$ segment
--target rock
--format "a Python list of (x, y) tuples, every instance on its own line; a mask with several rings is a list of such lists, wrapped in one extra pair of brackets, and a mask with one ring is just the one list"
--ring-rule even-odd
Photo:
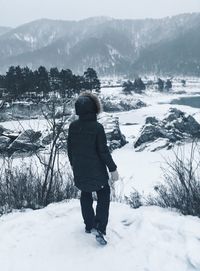
[(72, 113), (72, 108), (69, 106), (63, 106), (65, 107), (61, 106), (59, 106), (56, 108), (55, 117), (56, 118), (62, 118), (64, 116), (70, 116)]
[[(69, 122), (61, 123), (58, 122), (57, 125), (56, 130), (59, 130), (59, 136), (57, 142), (56, 140), (56, 144), (60, 147), (59, 148), (63, 149), (67, 149), (67, 138), (68, 132)], [(52, 130), (47, 130), (43, 135), (42, 140), (42, 144), (45, 145), (50, 145), (53, 140), (55, 135), (54, 135)]]
[(20, 134), (21, 133), (11, 132), (4, 132), (2, 135), (7, 137), (11, 139), (13, 142)]
[(34, 151), (41, 147), (41, 146), (38, 142), (38, 141), (41, 136), (41, 132), (36, 132), (30, 129), (28, 130), (26, 130), (19, 135), (13, 142), (9, 147), (9, 151), (13, 152), (18, 150), (21, 151)]
[(175, 128), (182, 133), (186, 133), (192, 136), (193, 137), (200, 137), (200, 124), (190, 115), (188, 115), (181, 111), (175, 108), (171, 108), (173, 109), (170, 109), (170, 113), (168, 117), (163, 120), (163, 123), (166, 123), (170, 128), (170, 125)]
[(0, 135), (3, 135), (1, 134), (12, 132), (1, 125), (0, 126)]
[(163, 119), (165, 120), (162, 121), (171, 122), (177, 119), (178, 118), (182, 117), (186, 114), (184, 112), (176, 108), (170, 108), (169, 111), (169, 113), (167, 117)]
[(38, 140), (41, 136), (42, 135), (40, 131), (36, 132), (34, 130), (30, 129), (29, 129), (27, 130), (26, 130), (19, 135), (17, 139), (17, 140), (22, 141), (33, 143), (37, 142)]
[(139, 101), (138, 99), (134, 105), (134, 109), (137, 109), (148, 106), (145, 104), (147, 103), (145, 103), (139, 99)]
[(123, 147), (127, 142), (125, 137), (121, 132), (119, 125), (119, 121), (118, 117), (113, 117), (112, 115), (108, 115), (104, 114), (104, 116), (99, 119), (99, 121), (104, 127), (107, 139), (108, 146), (111, 152), (112, 151), (115, 149)]
[(145, 122), (146, 124), (150, 124), (154, 125), (158, 123), (158, 120), (154, 117), (147, 117)]
[(135, 109), (138, 109), (147, 105), (139, 99), (136, 99), (131, 96), (129, 97), (123, 97), (123, 99), (119, 99), (121, 98), (115, 96), (109, 97), (102, 96), (101, 99), (102, 104), (105, 112), (118, 112), (127, 111)]
[(1, 136), (4, 131), (5, 130), (3, 126), (1, 124), (0, 127), (0, 134)]
[(11, 141), (11, 139), (5, 136), (0, 136), (0, 152), (7, 150), (6, 149), (9, 145)]
[(159, 138), (165, 138), (165, 134), (163, 129), (160, 127), (155, 126), (151, 124), (146, 124), (143, 128), (139, 137), (135, 143), (134, 146), (136, 148), (145, 143), (149, 142), (154, 141)]
[[(134, 146), (136, 148), (140, 148), (142, 151), (150, 143), (154, 142), (159, 139), (166, 139), (165, 144), (162, 144), (162, 148), (166, 147), (171, 149), (172, 143), (185, 140), (189, 138), (191, 139), (200, 138), (200, 124), (190, 115), (188, 115), (180, 110), (175, 108), (171, 108), (169, 112), (168, 116), (161, 121), (154, 117), (150, 117), (146, 118), (145, 124), (142, 128), (139, 136), (136, 140)], [(153, 149), (156, 150), (161, 149), (158, 147)]]
[(47, 145), (49, 145), (51, 142), (53, 138), (53, 133), (52, 132), (50, 133), (43, 138), (42, 140), (42, 144)]

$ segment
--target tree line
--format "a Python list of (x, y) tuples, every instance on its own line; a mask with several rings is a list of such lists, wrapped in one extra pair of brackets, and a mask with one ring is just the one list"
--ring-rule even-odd
[(48, 70), (43, 66), (41, 66), (37, 69), (33, 71), (29, 67), (11, 66), (8, 70), (5, 75), (0, 75), (0, 88), (4, 90), (5, 93), (15, 99), (22, 96), (27, 93), (34, 93), (36, 96), (40, 94), (43, 97), (48, 96), (49, 92), (53, 92), (52, 91), (60, 93), (61, 97), (70, 97), (77, 93), (78, 94), (84, 90), (94, 90), (98, 92), (100, 91), (101, 85), (95, 70), (91, 68), (89, 68), (85, 71), (83, 75), (76, 75), (69, 69), (63, 69), (59, 71), (58, 68), (54, 67)]
[[(171, 89), (172, 89), (172, 82), (169, 78), (165, 81), (160, 78), (157, 79), (157, 82), (149, 81), (145, 84), (141, 78), (139, 77), (137, 77), (133, 82), (129, 80), (124, 82), (122, 86), (122, 89), (125, 94), (131, 94), (133, 91), (133, 93), (142, 94), (142, 93), (146, 88), (148, 86), (156, 85), (158, 90), (162, 92), (163, 91), (165, 90), (168, 91)], [(181, 80), (182, 84), (184, 87), (186, 83), (185, 80)]]

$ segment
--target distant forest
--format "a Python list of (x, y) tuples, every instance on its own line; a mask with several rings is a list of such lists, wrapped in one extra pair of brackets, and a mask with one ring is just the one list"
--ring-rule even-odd
[(69, 69), (62, 69), (60, 72), (56, 67), (52, 68), (48, 71), (44, 66), (40, 66), (37, 70), (32, 71), (30, 68), (26, 67), (15, 66), (11, 66), (5, 75), (0, 75), (0, 95), (16, 99), (31, 93), (36, 96), (47, 97), (50, 92), (57, 92), (63, 97), (70, 97), (77, 93), (78, 94), (82, 91), (87, 90), (91, 90), (100, 91), (101, 85), (96, 72), (94, 69), (90, 68), (87, 69), (82, 76), (73, 74), (73, 72)]

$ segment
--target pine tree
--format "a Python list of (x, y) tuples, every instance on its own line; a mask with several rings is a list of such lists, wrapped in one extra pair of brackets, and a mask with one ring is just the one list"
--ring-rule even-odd
[(96, 72), (93, 68), (88, 68), (86, 72), (85, 70), (83, 77), (84, 77), (84, 86), (85, 90), (91, 90), (89, 91), (95, 90), (96, 92), (100, 92), (101, 85)]
[(65, 69), (67, 70), (62, 69), (60, 73), (61, 85), (60, 92), (61, 90), (61, 96), (64, 97), (67, 95), (69, 97), (71, 97), (73, 93), (73, 74), (71, 70), (69, 69)]
[(11, 66), (6, 74), (5, 79), (5, 86), (9, 94), (13, 97), (17, 97), (17, 91), (16, 80), (16, 76), (15, 67), (13, 66)]
[(50, 87), (49, 76), (47, 71), (45, 67), (41, 66), (40, 66), (37, 71), (37, 73), (35, 73), (37, 83), (38, 91), (38, 92), (43, 93), (44, 97), (45, 96), (49, 93), (51, 89)]
[(60, 90), (61, 86), (60, 74), (58, 68), (56, 67), (52, 68), (51, 67), (49, 75), (50, 79), (50, 86), (52, 91), (56, 91), (55, 92)]
[(186, 85), (186, 81), (187, 80), (183, 79), (181, 81), (183, 87), (187, 86)]
[(123, 83), (122, 87), (123, 87), (122, 91), (127, 95), (132, 93), (133, 90), (134, 92), (134, 87), (132, 82), (129, 80), (128, 81)]
[(167, 79), (166, 83), (165, 81), (165, 89), (169, 91), (171, 88), (172, 90), (172, 83), (170, 79)]
[(145, 91), (146, 87), (141, 78), (139, 77), (137, 78), (136, 78), (133, 85), (134, 91), (136, 93), (141, 94), (144, 89)]
[(162, 79), (158, 78), (157, 85), (158, 85), (158, 89), (159, 91), (163, 91), (164, 87), (164, 81)]

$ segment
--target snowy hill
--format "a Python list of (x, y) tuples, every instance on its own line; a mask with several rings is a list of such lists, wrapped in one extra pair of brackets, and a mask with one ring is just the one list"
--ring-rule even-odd
[(53, 204), (41, 210), (35, 211), (18, 212), (0, 217), (0, 233), (1, 237), (0, 248), (0, 266), (2, 271), (46, 271), (67, 270), (98, 271), (102, 270), (109, 271), (128, 271), (132, 270), (139, 271), (170, 271), (175, 270), (182, 271), (186, 271), (200, 270), (200, 258), (199, 256), (200, 244), (199, 238), (200, 234), (200, 220), (197, 218), (180, 216), (176, 213), (155, 207), (143, 207), (137, 210), (131, 209), (125, 205), (115, 203), (111, 203), (110, 218), (107, 236), (109, 244), (105, 247), (101, 247), (97, 244), (94, 236), (84, 232), (84, 227), (81, 216), (79, 202), (75, 200), (68, 203)]
[[(199, 29), (200, 23), (200, 14), (196, 13), (192, 14), (186, 14), (160, 19), (128, 20), (122, 20), (103, 17), (91, 18), (79, 21), (64, 21), (43, 19), (28, 23), (11, 30), (0, 36), (0, 50), (1, 72), (6, 70), (10, 65), (27, 65), (33, 68), (43, 65), (49, 68), (53, 66), (60, 68), (70, 68), (77, 72), (82, 72), (89, 66), (94, 67), (101, 75), (116, 74), (127, 74), (135, 71), (135, 66), (131, 66), (136, 62), (137, 70), (143, 72), (143, 63), (146, 58), (146, 54), (150, 48), (150, 54), (157, 56), (157, 48), (161, 47), (158, 62), (165, 63), (159, 66), (159, 71), (168, 73), (172, 69), (165, 70), (166, 54), (170, 52), (172, 46), (174, 48), (179, 41), (184, 48), (184, 39), (182, 43), (182, 35), (184, 35), (187, 42), (192, 42), (187, 33), (198, 35), (195, 29)], [(185, 58), (184, 61), (189, 61), (192, 68), (183, 72), (187, 73), (192, 72), (198, 64), (193, 60), (195, 52), (198, 51), (198, 42), (194, 44), (191, 48), (187, 46), (188, 53)], [(177, 62), (176, 69), (178, 73), (182, 72), (178, 69), (183, 60), (170, 55), (169, 62), (173, 60)], [(155, 59), (150, 59), (145, 72), (152, 72), (152, 64)]]

